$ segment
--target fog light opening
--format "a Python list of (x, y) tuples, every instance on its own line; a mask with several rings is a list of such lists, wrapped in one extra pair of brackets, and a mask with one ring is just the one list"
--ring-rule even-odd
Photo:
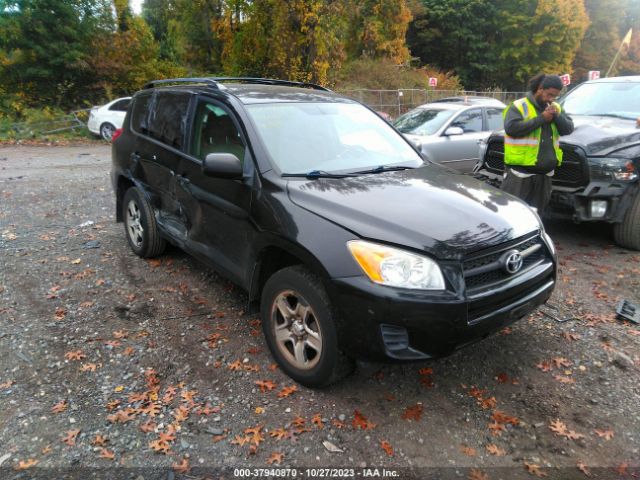
[(606, 200), (591, 200), (590, 205), (590, 216), (593, 218), (601, 218), (605, 216), (607, 211), (608, 203)]

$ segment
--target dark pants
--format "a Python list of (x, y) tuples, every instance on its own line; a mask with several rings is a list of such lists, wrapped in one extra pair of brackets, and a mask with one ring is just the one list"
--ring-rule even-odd
[(541, 216), (550, 201), (552, 185), (552, 177), (542, 174), (535, 174), (525, 178), (514, 175), (509, 168), (502, 184), (502, 190), (518, 197), (531, 206), (536, 208)]

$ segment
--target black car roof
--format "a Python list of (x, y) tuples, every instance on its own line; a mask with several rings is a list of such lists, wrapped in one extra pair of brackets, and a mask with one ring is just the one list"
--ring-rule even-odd
[[(149, 82), (141, 92), (148, 92), (154, 89), (161, 91), (186, 91), (199, 94), (212, 94), (217, 97), (228, 95), (232, 95), (245, 104), (272, 103), (279, 103), (292, 102), (296, 103), (323, 102), (354, 103), (354, 101), (317, 85), (291, 82), (288, 86), (285, 81), (280, 84), (262, 84), (258, 78), (256, 82), (238, 83), (225, 83), (213, 81), (209, 82), (208, 79), (195, 79), (191, 82), (181, 78), (179, 84), (170, 84), (170, 81)], [(270, 82), (269, 78), (263, 81)]]

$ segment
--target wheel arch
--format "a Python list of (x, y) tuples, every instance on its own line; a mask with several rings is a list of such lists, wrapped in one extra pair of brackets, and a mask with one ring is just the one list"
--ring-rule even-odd
[(258, 250), (253, 263), (253, 270), (250, 274), (249, 291), (249, 307), (250, 311), (255, 312), (259, 305), (260, 296), (267, 280), (276, 272), (284, 268), (295, 265), (303, 265), (311, 271), (319, 276), (323, 281), (329, 278), (329, 274), (315, 256), (301, 246), (283, 241), (276, 241), (263, 246)]

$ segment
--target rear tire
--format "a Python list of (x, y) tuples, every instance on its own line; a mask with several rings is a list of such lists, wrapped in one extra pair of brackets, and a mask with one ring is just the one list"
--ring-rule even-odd
[(101, 125), (99, 130), (101, 138), (111, 143), (112, 137), (116, 129), (115, 126), (110, 123), (106, 122)]
[(310, 387), (326, 386), (339, 380), (352, 371), (354, 363), (339, 350), (335, 318), (328, 295), (319, 277), (301, 265), (283, 268), (269, 278), (264, 287), (261, 299), (261, 312), (263, 329), (267, 343), (273, 356), (284, 372), (300, 384)]
[(613, 231), (616, 244), (629, 249), (640, 250), (640, 189), (636, 194), (630, 206), (625, 213), (625, 214), (621, 223), (614, 224)]
[(135, 254), (143, 258), (151, 258), (160, 255), (164, 250), (166, 246), (166, 242), (160, 235), (151, 205), (139, 189), (135, 187), (131, 187), (125, 193), (122, 204), (122, 216), (124, 223), (126, 236), (130, 246)]

